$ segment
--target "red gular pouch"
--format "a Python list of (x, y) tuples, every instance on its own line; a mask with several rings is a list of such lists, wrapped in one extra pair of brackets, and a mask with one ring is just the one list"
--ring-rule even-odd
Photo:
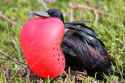
[(59, 19), (54, 17), (36, 17), (27, 21), (23, 27), (22, 28), (20, 34), (20, 45), (26, 62), (32, 72), (38, 76), (44, 78), (54, 78), (60, 75), (64, 72), (65, 64), (65, 59), (63, 53), (62, 54), (61, 44), (63, 40), (64, 34), (64, 26), (63, 22)]

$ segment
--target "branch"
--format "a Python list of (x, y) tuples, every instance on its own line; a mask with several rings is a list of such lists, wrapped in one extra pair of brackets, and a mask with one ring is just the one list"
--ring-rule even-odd
[(6, 53), (1, 50), (0, 49), (0, 53), (1, 55), (0, 56), (2, 56), (7, 60), (9, 60), (16, 63), (16, 64), (20, 65), (24, 65), (25, 67), (26, 64), (22, 62), (20, 62), (17, 60), (15, 60), (12, 58)]
[(75, 10), (79, 10), (77, 9), (81, 10), (80, 9), (92, 11), (90, 12), (94, 13), (95, 19), (96, 24), (99, 19), (100, 14), (101, 15), (105, 15), (110, 16), (117, 18), (117, 17), (112, 15), (108, 13), (104, 13), (106, 12), (100, 10), (95, 7), (90, 5), (91, 4), (86, 4), (82, 5), (77, 3), (69, 3), (69, 7)]
[(44, 8), (46, 10), (48, 10), (47, 3), (43, 0), (38, 0)]
[(16, 22), (14, 21), (13, 21), (3, 14), (1, 10), (0, 13), (0, 18), (1, 18), (8, 22), (14, 26), (16, 26)]
[(89, 11), (95, 12), (95, 11), (100, 14), (106, 14), (104, 12), (95, 8), (88, 5), (83, 4), (85, 5), (83, 5), (75, 3), (69, 3), (69, 6), (74, 9), (84, 9), (91, 10)]

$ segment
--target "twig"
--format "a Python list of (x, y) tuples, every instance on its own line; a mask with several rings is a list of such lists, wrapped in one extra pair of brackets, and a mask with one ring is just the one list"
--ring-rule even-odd
[(3, 58), (4, 57), (8, 60), (15, 62), (16, 64), (23, 65), (27, 65), (22, 62), (18, 62), (20, 61), (15, 60), (12, 58), (6, 53), (1, 50), (0, 51), (1, 56), (0, 54), (1, 57), (3, 54)]
[(72, 22), (74, 19), (74, 10), (72, 9), (70, 9), (70, 21)]
[(14, 26), (16, 26), (16, 22), (13, 21), (3, 14), (1, 10), (0, 12), (0, 18), (1, 18), (8, 22)]
[(91, 11), (95, 11), (100, 14), (106, 14), (104, 12), (95, 8), (88, 5), (83, 4), (85, 5), (83, 5), (74, 3), (70, 3), (69, 6), (74, 9), (86, 9)]
[(64, 78), (64, 83), (67, 83), (69, 76), (65, 71), (64, 73), (66, 76), (65, 80)]
[(44, 0), (44, 2), (49, 3), (53, 3), (57, 1), (55, 0)]
[(45, 10), (49, 10), (48, 9), (46, 2), (43, 0), (39, 0), (40, 4), (41, 3)]
[(97, 25), (97, 23), (99, 19), (99, 15), (97, 11), (96, 10), (94, 11), (95, 17), (95, 22)]
[(95, 7), (90, 5), (91, 4), (85, 4), (83, 5), (75, 3), (69, 3), (69, 7), (75, 10), (82, 9), (92, 11), (90, 12), (94, 13), (95, 17), (95, 23), (96, 21), (96, 24), (99, 19), (100, 14), (101, 15), (105, 15), (110, 16), (117, 18), (117, 17), (110, 15), (112, 14), (105, 13), (105, 12), (100, 10)]

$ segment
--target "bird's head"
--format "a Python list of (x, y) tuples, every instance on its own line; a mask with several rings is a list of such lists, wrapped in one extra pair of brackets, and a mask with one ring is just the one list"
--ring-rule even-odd
[(33, 12), (32, 11), (31, 16), (35, 16), (46, 17), (54, 17), (58, 18), (62, 21), (64, 22), (64, 18), (62, 12), (57, 9), (49, 9), (46, 11), (41, 11)]
[(64, 18), (62, 12), (57, 9), (50, 9), (46, 12), (52, 17), (56, 17), (60, 19), (64, 22)]

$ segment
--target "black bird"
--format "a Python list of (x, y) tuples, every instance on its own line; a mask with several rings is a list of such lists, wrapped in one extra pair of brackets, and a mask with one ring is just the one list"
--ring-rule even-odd
[[(64, 22), (64, 21), (63, 15), (59, 10), (55, 9), (50, 9), (46, 12), (50, 15), (48, 16), (56, 17), (62, 20), (64, 23), (66, 31), (64, 35), (64, 39), (62, 44), (62, 48), (66, 59), (66, 66), (71, 68), (71, 70), (74, 70), (81, 71), (81, 72), (85, 70), (87, 71), (88, 75), (94, 76), (96, 72), (97, 73), (101, 75), (102, 73), (108, 74), (112, 72), (112, 64), (111, 66), (112, 61), (110, 56), (107, 51), (104, 44), (103, 43), (97, 36), (94, 30), (91, 28), (85, 25), (84, 23), (76, 21), (72, 22)], [(97, 78), (98, 80), (98, 77)], [(99, 78), (100, 80), (100, 77)]]
[(101, 75), (102, 74), (104, 74), (102, 73), (108, 74), (112, 72), (112, 65), (111, 67), (112, 60), (110, 56), (109, 56), (107, 51), (102, 41), (96, 37), (96, 35), (94, 31), (88, 28), (76, 23), (78, 25), (71, 24), (73, 23), (67, 23), (69, 24), (65, 24), (65, 28), (71, 29), (69, 30), (65, 33), (64, 40), (62, 44), (63, 51), (66, 58), (67, 64), (67, 65), (71, 67), (72, 70), (77, 70), (82, 71), (87, 70), (87, 72), (90, 76), (91, 74), (93, 77), (96, 72)]

